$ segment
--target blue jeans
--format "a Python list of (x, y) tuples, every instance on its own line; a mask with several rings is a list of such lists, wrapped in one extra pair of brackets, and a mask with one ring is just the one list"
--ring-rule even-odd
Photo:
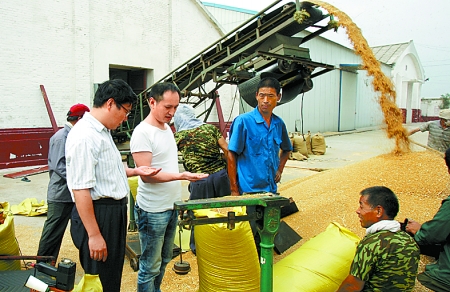
[(177, 226), (177, 211), (172, 210), (156, 213), (150, 213), (143, 210), (136, 205), (135, 208), (135, 216), (137, 220), (141, 249), (141, 255), (139, 259), (139, 265), (137, 289), (138, 292), (161, 292), (160, 288), (167, 264), (172, 260), (174, 242)]

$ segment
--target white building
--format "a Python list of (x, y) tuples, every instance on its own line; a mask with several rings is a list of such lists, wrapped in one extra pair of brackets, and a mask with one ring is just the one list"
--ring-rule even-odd
[[(368, 77), (365, 71), (359, 69), (361, 60), (352, 49), (319, 36), (305, 43), (302, 47), (309, 48), (312, 61), (333, 65), (337, 69), (313, 79), (314, 85), (312, 90), (286, 104), (280, 106), (275, 109), (275, 113), (281, 116), (285, 122), (289, 131), (310, 132), (341, 131), (346, 131), (360, 128), (383, 125), (383, 117), (378, 101), (378, 93), (374, 92), (371, 85), (373, 77)], [(421, 86), (424, 81), (424, 71), (412, 42), (402, 44), (382, 46), (372, 48), (384, 74), (391, 79), (395, 87), (397, 95), (397, 106), (402, 110), (404, 117), (404, 122), (415, 122), (420, 121), (420, 98)], [(257, 12), (204, 2), (202, 2), (226, 31), (230, 30), (238, 22), (242, 23)], [(310, 33), (304, 30), (297, 36), (304, 37)], [(245, 105), (240, 112), (248, 111), (252, 108)]]
[[(56, 1), (46, 0), (39, 1), (27, 0), (22, 1), (4, 0), (0, 6), (0, 34), (2, 38), (0, 45), (0, 87), (2, 105), (0, 119), (0, 168), (6, 168), (47, 163), (48, 139), (58, 127), (62, 127), (66, 120), (66, 115), (71, 105), (81, 102), (91, 107), (96, 84), (112, 78), (120, 78), (126, 80), (138, 94), (224, 34), (198, 0), (157, 0), (139, 1), (101, 0), (97, 1), (81, 0)], [(47, 111), (40, 85), (45, 89), (55, 122), (51, 123), (51, 115)]]
[(221, 37), (223, 33), (198, 0), (153, 0), (145, 1), (131, 0), (127, 1), (109, 0), (91, 1), (87, 0), (57, 1), (44, 0), (38, 2), (30, 0), (21, 1), (5, 0), (0, 4), (0, 35), (2, 35), (0, 61), (0, 90), (2, 94), (2, 113), (0, 117), (0, 129), (17, 128), (50, 127), (50, 122), (39, 86), (44, 84), (58, 126), (63, 126), (69, 106), (78, 103), (92, 104), (94, 84), (116, 77), (124, 78), (138, 93), (164, 76), (174, 68), (190, 58), (210, 43)]
[(395, 86), (397, 97), (396, 101), (398, 106), (402, 110), (404, 118), (404, 122), (408, 123), (415, 122), (419, 122), (421, 119), (421, 88), (425, 78), (425, 74), (413, 42), (412, 40), (406, 43), (404, 43), (373, 47), (372, 49), (376, 57), (381, 63), (389, 65), (391, 68), (390, 76)]
[(421, 121), (424, 121), (435, 120), (439, 119), (439, 113), (441, 109), (443, 106), (443, 98), (441, 97), (432, 98), (434, 97), (429, 97), (427, 98), (425, 97), (421, 99)]
[[(38, 156), (44, 163), (47, 153), (47, 142), (53, 131), (52, 126), (60, 127), (64, 124), (69, 107), (77, 102), (91, 106), (96, 84), (112, 78), (125, 79), (138, 94), (161, 79), (223, 36), (229, 31), (253, 16), (256, 12), (221, 6), (217, 7), (195, 0), (103, 1), (74, 0), (70, 1), (22, 1), (4, 0), (0, 6), (0, 32), (2, 36), (0, 60), (0, 90), (2, 94), (2, 108), (0, 118), (0, 168), (10, 166), (12, 161)], [(351, 49), (319, 36), (301, 46), (309, 48), (312, 61), (333, 65), (336, 69), (313, 79), (314, 85), (312, 90), (275, 110), (285, 121), (289, 131), (345, 131), (382, 124), (383, 118), (377, 102), (377, 95), (372, 91), (370, 78), (358, 68), (361, 62)], [(420, 108), (420, 85), (423, 79), (423, 70), (411, 41), (393, 63), (382, 64), (382, 70), (395, 81), (400, 107), (405, 109), (405, 118), (411, 117), (414, 122), (414, 110)], [(230, 121), (241, 112), (250, 108), (240, 101), (234, 84), (220, 87), (220, 101), (225, 121)], [(57, 125), (51, 124), (40, 86), (44, 87)], [(38, 128), (47, 129), (43, 136), (35, 137), (24, 143), (30, 136), (22, 130), (36, 133)], [(217, 122), (219, 118), (215, 109), (207, 121)], [(304, 37), (309, 33), (303, 30), (298, 37)], [(406, 114), (411, 108), (411, 115)]]

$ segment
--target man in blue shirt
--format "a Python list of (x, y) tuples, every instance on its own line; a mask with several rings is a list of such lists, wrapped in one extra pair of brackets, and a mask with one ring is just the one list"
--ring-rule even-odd
[[(281, 98), (280, 83), (274, 78), (269, 77), (261, 80), (258, 85), (256, 96), (258, 103), (257, 107), (252, 111), (238, 116), (233, 122), (230, 129), (230, 136), (228, 148), (228, 171), (230, 182), (232, 195), (239, 195), (245, 193), (268, 192), (277, 193), (277, 184), (280, 180), (285, 165), (292, 150), (292, 145), (289, 139), (286, 127), (282, 119), (274, 114), (273, 110)], [(282, 150), (281, 155), (278, 153)]]
[[(285, 165), (292, 150), (292, 145), (289, 138), (285, 124), (281, 118), (273, 114), (273, 110), (281, 98), (280, 83), (274, 78), (269, 77), (261, 80), (258, 85), (256, 95), (258, 103), (257, 107), (253, 111), (237, 116), (233, 122), (230, 129), (230, 136), (228, 148), (227, 165), (230, 183), (231, 195), (236, 196), (246, 193), (261, 193), (266, 192), (277, 193), (277, 184), (280, 180)], [(258, 254), (260, 254), (260, 237), (256, 227), (256, 221), (250, 221)], [(251, 214), (255, 212), (255, 206), (247, 206), (247, 214)]]

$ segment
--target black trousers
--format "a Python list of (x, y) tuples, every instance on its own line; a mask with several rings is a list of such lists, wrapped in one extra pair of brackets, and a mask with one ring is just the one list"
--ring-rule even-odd
[(39, 244), (37, 255), (40, 256), (53, 256), (56, 262), (57, 261), (62, 241), (68, 222), (71, 217), (72, 210), (74, 206), (74, 203), (52, 202), (48, 201), (48, 207), (47, 218), (45, 222)]
[(80, 263), (86, 274), (99, 275), (104, 291), (112, 292), (120, 290), (125, 253), (127, 217), (127, 197), (121, 200), (107, 199), (102, 199), (94, 201), (94, 212), (102, 235), (106, 242), (108, 254), (107, 260), (104, 262), (91, 259), (88, 243), (88, 236), (83, 224), (79, 216), (75, 207), (72, 216), (71, 231), (72, 239), (75, 245), (79, 250)]

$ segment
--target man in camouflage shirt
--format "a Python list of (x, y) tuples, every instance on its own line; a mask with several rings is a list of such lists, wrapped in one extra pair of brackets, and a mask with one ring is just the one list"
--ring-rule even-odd
[[(228, 196), (231, 194), (230, 185), (224, 158), (227, 154), (228, 150), (228, 146), (226, 141), (223, 137), (218, 128), (213, 125), (207, 124), (196, 118), (194, 109), (190, 106), (185, 104), (180, 104), (174, 116), (174, 123), (176, 131), (175, 138), (179, 150), (182, 154), (184, 161), (184, 168), (193, 173), (206, 173), (210, 175), (206, 178), (189, 184), (190, 199), (201, 199)], [(192, 228), (191, 235), (191, 241), (190, 246), (195, 255), (195, 245)], [(219, 151), (222, 150), (224, 154)]]
[[(422, 224), (416, 221), (409, 219), (406, 227), (406, 231), (412, 234), (421, 249), (421, 253), (435, 257), (437, 261), (429, 264), (425, 267), (425, 271), (417, 276), (419, 282), (426, 287), (434, 291), (450, 291), (450, 195), (443, 200), (439, 209), (432, 219)], [(448, 172), (450, 173), (450, 148), (446, 150), (444, 157)]]
[(366, 235), (357, 246), (356, 253), (350, 269), (350, 273), (340, 286), (338, 291), (410, 291), (414, 288), (420, 255), (419, 248), (413, 239), (405, 232), (400, 230), (400, 223), (394, 220), (399, 210), (399, 205), (397, 197), (389, 188), (381, 186), (375, 186), (363, 190), (360, 194), (359, 207), (356, 211), (360, 219), (361, 226), (366, 229)]

